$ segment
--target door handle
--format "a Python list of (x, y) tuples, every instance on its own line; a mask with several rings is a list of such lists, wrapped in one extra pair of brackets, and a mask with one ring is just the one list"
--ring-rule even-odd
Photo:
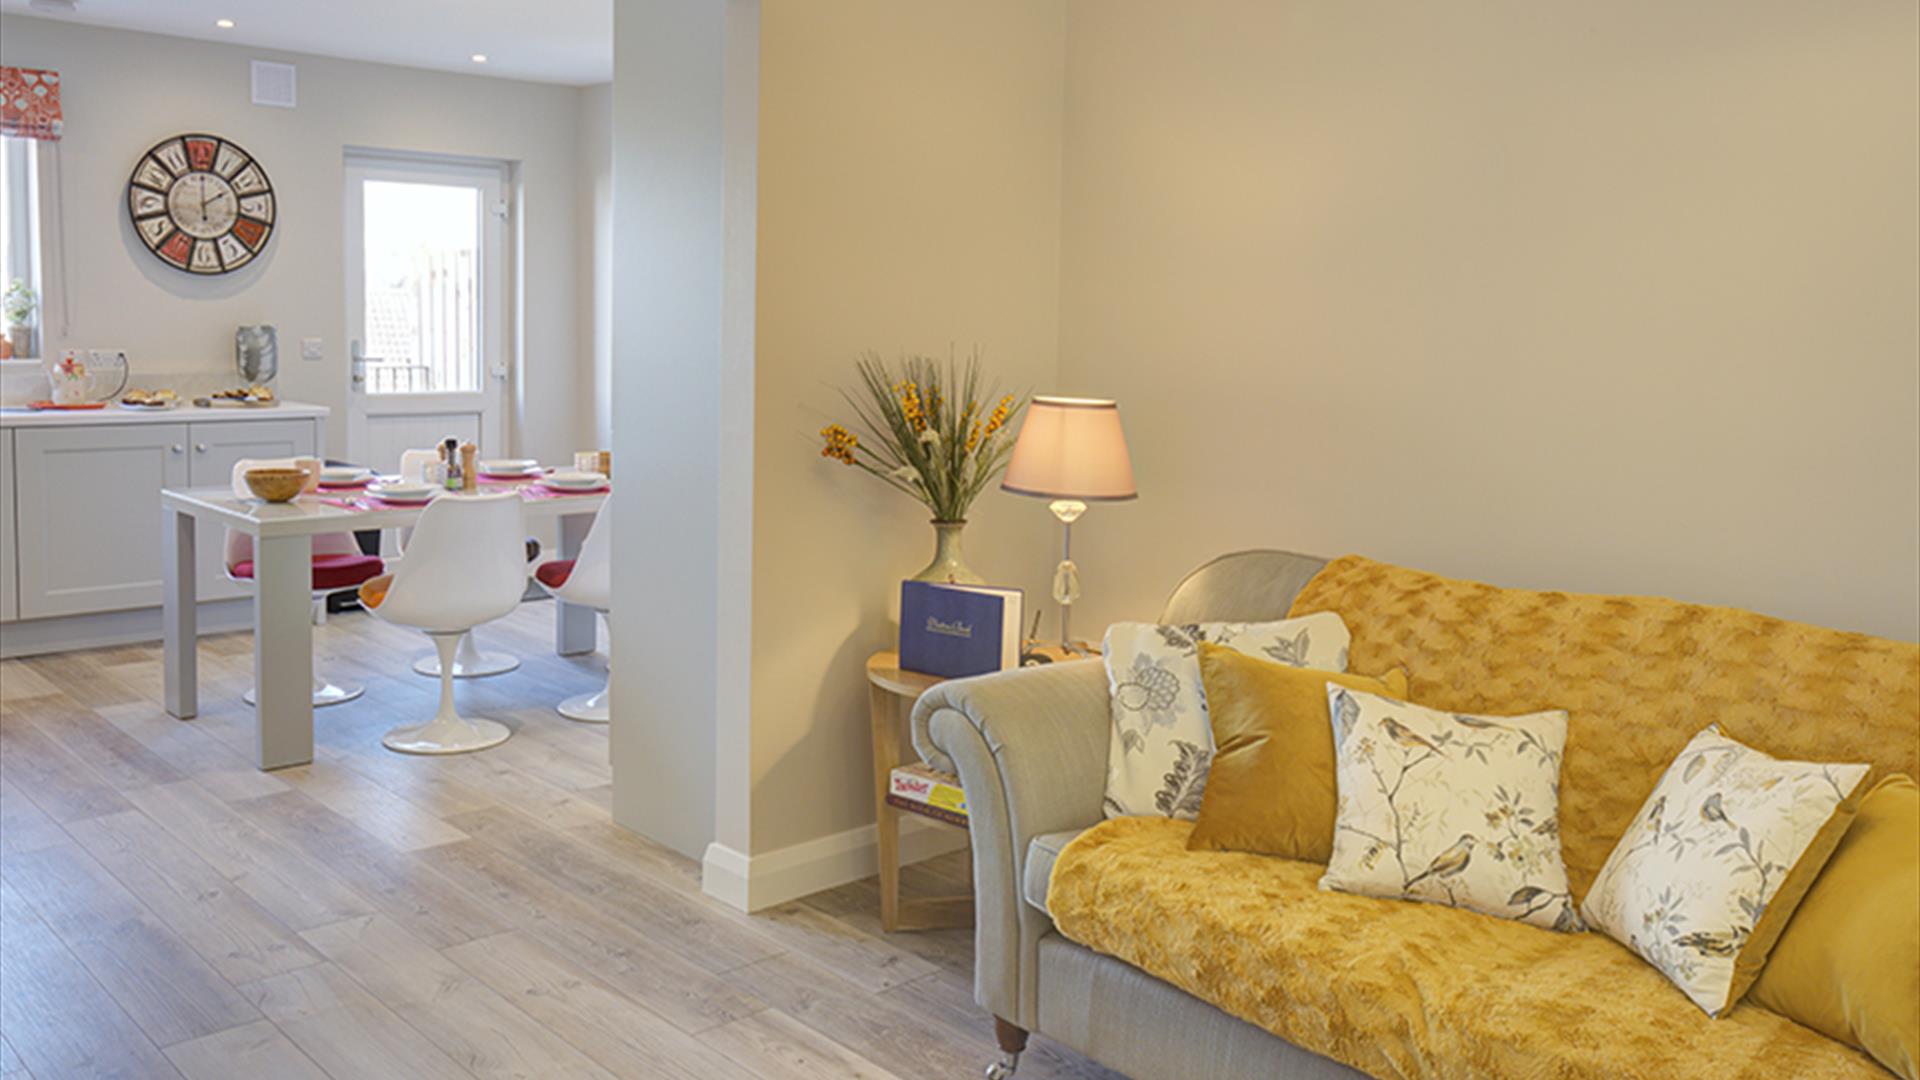
[(206, 453), (208, 450), (208, 445), (203, 442), (196, 444), (195, 448), (197, 453)]
[(350, 381), (354, 388), (358, 389), (364, 387), (366, 379), (366, 366), (368, 362), (380, 363), (382, 358), (366, 356), (363, 351), (362, 342), (358, 339), (353, 339), (350, 343), (350, 354), (351, 358), (350, 373)]
[(171, 453), (178, 455), (184, 453), (184, 447), (179, 444), (173, 444), (170, 448)]

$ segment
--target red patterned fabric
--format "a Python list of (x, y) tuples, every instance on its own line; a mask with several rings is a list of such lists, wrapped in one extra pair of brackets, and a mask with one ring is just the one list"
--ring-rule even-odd
[[(356, 586), (383, 573), (385, 564), (378, 556), (335, 554), (331, 555), (317, 555), (312, 558), (312, 587), (315, 591), (344, 589)], [(233, 578), (250, 579), (254, 577), (255, 569), (253, 561), (243, 561), (232, 567), (230, 573)]]
[(44, 140), (60, 139), (63, 123), (60, 96), (60, 75), (55, 71), (0, 66), (0, 134)]
[(575, 560), (553, 560), (538, 566), (535, 571), (535, 576), (538, 581), (549, 588), (559, 588), (568, 580), (575, 566)]

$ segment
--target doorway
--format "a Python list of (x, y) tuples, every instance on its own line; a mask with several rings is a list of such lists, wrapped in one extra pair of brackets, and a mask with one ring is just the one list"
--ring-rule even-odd
[(505, 457), (502, 397), (510, 363), (505, 300), (510, 295), (505, 247), (508, 167), (503, 163), (468, 163), (429, 158), (348, 154), (345, 172), (346, 293), (351, 362), (348, 401), (348, 459), (381, 471), (396, 471), (402, 450), (429, 447), (449, 437), (476, 443), (485, 457)]

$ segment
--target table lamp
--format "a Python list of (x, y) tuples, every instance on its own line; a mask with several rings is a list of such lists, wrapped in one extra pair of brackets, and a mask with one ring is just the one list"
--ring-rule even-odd
[(1070, 652), (1077, 651), (1070, 636), (1070, 609), (1080, 592), (1077, 569), (1071, 558), (1071, 526), (1087, 509), (1087, 501), (1123, 501), (1138, 496), (1116, 401), (1101, 399), (1037, 396), (1031, 401), (1001, 484), (1003, 491), (1051, 500), (1050, 509), (1063, 525), (1062, 559), (1055, 573), (1051, 594), (1061, 608), (1061, 645)]

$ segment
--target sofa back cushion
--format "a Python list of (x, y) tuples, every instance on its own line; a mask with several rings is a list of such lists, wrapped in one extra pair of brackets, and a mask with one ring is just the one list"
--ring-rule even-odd
[(1920, 645), (1794, 623), (1745, 611), (1649, 597), (1607, 596), (1499, 588), (1347, 556), (1329, 562), (1294, 598), (1295, 612), (1335, 611), (1351, 630), (1350, 670), (1376, 671), (1405, 667), (1413, 702), (1464, 713), (1522, 713), (1563, 707), (1571, 713), (1560, 794), (1563, 852), (1573, 893), (1583, 897), (1610, 852), (1672, 759), (1702, 727), (1716, 722), (1726, 735), (1783, 759), (1872, 763), (1874, 776), (1920, 771)]

